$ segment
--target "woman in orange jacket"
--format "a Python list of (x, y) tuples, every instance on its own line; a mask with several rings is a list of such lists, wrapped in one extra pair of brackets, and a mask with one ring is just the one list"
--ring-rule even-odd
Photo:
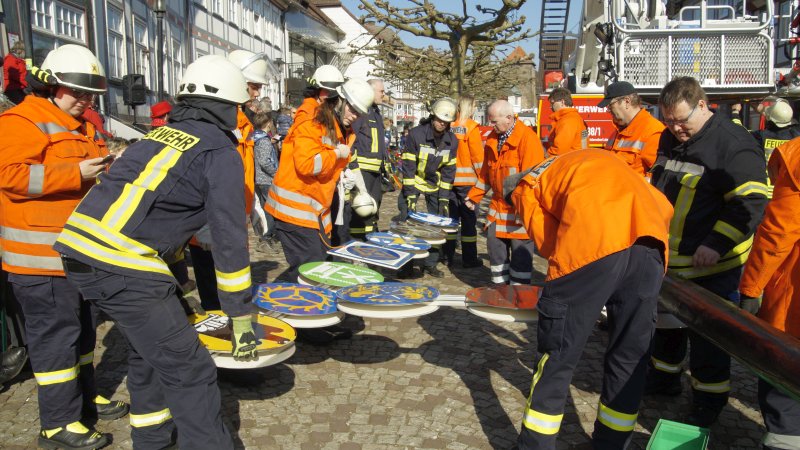
[[(800, 138), (796, 138), (774, 149), (768, 167), (774, 187), (773, 196), (765, 211), (765, 215), (756, 232), (751, 253), (745, 266), (739, 289), (742, 297), (740, 306), (777, 328), (800, 339), (800, 212)], [(766, 449), (800, 448), (800, 403), (760, 378), (759, 383), (759, 403), (767, 431), (762, 443)]]

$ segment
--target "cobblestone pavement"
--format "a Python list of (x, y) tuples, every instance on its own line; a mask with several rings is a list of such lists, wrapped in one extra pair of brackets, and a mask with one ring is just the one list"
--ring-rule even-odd
[[(344, 324), (358, 330), (354, 337), (322, 348), (299, 343), (296, 354), (283, 364), (252, 371), (219, 371), (225, 421), (236, 437), (237, 448), (260, 449), (509, 449), (516, 439), (531, 379), (535, 352), (536, 324), (493, 323), (459, 309), (443, 308), (427, 316), (402, 320), (348, 319)], [(598, 401), (606, 334), (596, 329), (588, 343), (573, 380), (558, 443), (558, 449), (588, 449)], [(755, 449), (764, 430), (757, 408), (755, 376), (734, 361), (731, 401), (712, 430), (709, 449)], [(26, 371), (0, 393), (0, 449), (33, 449), (39, 428), (35, 381)], [(126, 348), (118, 330), (108, 321), (100, 325), (95, 360), (101, 393), (126, 400)], [(630, 448), (643, 449), (659, 418), (678, 420), (689, 407), (688, 384), (685, 380), (683, 397), (645, 399)], [(447, 271), (445, 279), (419, 278), (418, 282), (438, 287), (445, 294), (463, 294), (469, 287), (489, 284), (488, 264), (481, 269)], [(268, 256), (255, 249), (251, 252), (254, 281), (272, 281), (286, 267), (282, 257)], [(132, 449), (127, 419), (97, 423), (98, 430), (113, 434), (112, 449)], [(387, 195), (382, 211), (395, 211), (395, 196)], [(486, 265), (485, 239), (479, 239), (481, 255)], [(545, 262), (539, 260), (535, 263), (541, 280)]]

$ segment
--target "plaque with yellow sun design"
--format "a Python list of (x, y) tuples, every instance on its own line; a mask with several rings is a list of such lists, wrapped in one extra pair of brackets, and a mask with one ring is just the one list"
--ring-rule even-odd
[(341, 301), (379, 306), (390, 306), (413, 305), (430, 302), (439, 297), (439, 291), (434, 288), (413, 283), (409, 283), (387, 282), (388, 283), (371, 283), (342, 288), (337, 291), (337, 295)]
[(258, 285), (254, 298), (254, 302), (259, 308), (283, 314), (294, 316), (316, 316), (336, 313), (336, 295), (333, 291), (319, 287), (289, 283), (267, 283)]

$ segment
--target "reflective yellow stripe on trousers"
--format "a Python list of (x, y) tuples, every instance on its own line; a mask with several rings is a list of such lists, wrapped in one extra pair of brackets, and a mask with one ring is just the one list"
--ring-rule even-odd
[(630, 432), (634, 430), (638, 414), (629, 414), (616, 411), (600, 402), (598, 408), (597, 418), (600, 423), (614, 430), (622, 432)]
[(558, 433), (563, 417), (563, 413), (555, 415), (543, 413), (535, 410), (531, 408), (531, 401), (535, 387), (541, 377), (543, 370), (549, 358), (549, 354), (545, 353), (539, 362), (536, 372), (533, 377), (530, 394), (527, 403), (525, 412), (523, 418), (523, 425), (530, 430), (541, 434), (552, 435)]
[(156, 425), (164, 423), (172, 419), (170, 409), (166, 408), (164, 410), (146, 414), (135, 414), (131, 413), (129, 417), (131, 427), (139, 428)]
[(66, 369), (48, 372), (33, 372), (38, 385), (44, 386), (67, 382), (77, 378), (79, 371), (79, 367), (77, 364), (76, 366)]

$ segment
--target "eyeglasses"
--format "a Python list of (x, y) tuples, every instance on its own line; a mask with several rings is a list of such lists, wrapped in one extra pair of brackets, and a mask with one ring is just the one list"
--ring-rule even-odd
[(611, 100), (607, 106), (607, 108), (617, 103), (621, 102), (627, 98), (629, 98), (626, 96), (620, 96), (622, 97), (618, 97)]
[(686, 126), (696, 109), (699, 104), (698, 102), (692, 109), (688, 116), (684, 119), (680, 120), (661, 120), (665, 125), (669, 127), (677, 126), (682, 127)]
[(78, 100), (92, 100), (96, 94), (93, 92), (81, 90), (73, 88), (69, 88), (71, 92), (73, 97), (74, 97)]

